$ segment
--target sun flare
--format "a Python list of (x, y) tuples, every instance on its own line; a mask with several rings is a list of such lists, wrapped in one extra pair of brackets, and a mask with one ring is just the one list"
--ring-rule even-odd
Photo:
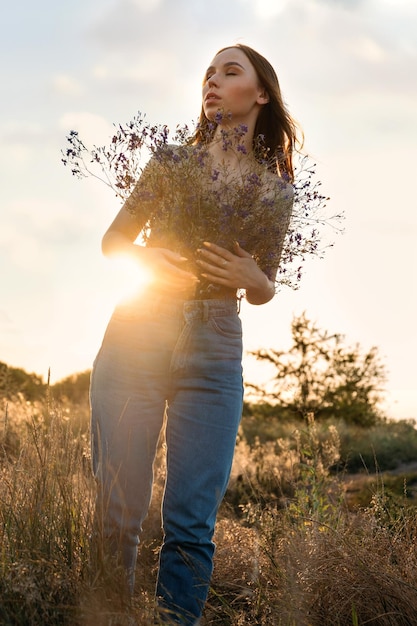
[(112, 273), (114, 292), (111, 296), (117, 301), (137, 295), (149, 285), (153, 278), (150, 270), (140, 265), (132, 259), (126, 258), (119, 258), (111, 260), (112, 266)]

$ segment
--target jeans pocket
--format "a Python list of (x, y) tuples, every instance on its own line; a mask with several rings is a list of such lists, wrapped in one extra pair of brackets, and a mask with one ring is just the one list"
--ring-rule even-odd
[(241, 321), (238, 315), (214, 316), (210, 318), (208, 323), (211, 327), (218, 335), (229, 338), (233, 339), (237, 339), (242, 337), (242, 328)]

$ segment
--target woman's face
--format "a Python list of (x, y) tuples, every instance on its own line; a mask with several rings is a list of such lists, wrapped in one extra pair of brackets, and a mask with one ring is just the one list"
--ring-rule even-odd
[(260, 109), (268, 100), (264, 89), (260, 84), (255, 69), (244, 53), (236, 48), (229, 48), (216, 55), (208, 68), (204, 79), (202, 92), (204, 113), (209, 120), (213, 121), (219, 111), (223, 114), (225, 122), (230, 118), (233, 125), (255, 123)]

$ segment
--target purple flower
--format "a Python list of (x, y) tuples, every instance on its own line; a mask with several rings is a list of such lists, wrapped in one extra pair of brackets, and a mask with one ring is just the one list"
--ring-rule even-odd
[[(146, 123), (140, 114), (125, 126), (117, 125), (109, 145), (88, 150), (75, 131), (70, 131), (68, 138), (69, 145), (62, 160), (80, 178), (91, 175), (103, 181), (124, 201), (132, 196), (132, 201), (126, 205), (134, 215), (140, 205), (147, 222), (142, 237), (151, 245), (161, 244), (192, 259), (195, 251), (205, 240), (215, 241), (233, 251), (233, 242), (237, 241), (254, 257), (265, 272), (272, 272), (278, 264), (282, 252), (279, 282), (292, 286), (300, 271), (295, 262), (300, 260), (304, 262), (306, 255), (320, 253), (318, 246), (320, 235), (319, 229), (310, 229), (313, 224), (324, 225), (326, 220), (316, 218), (317, 211), (323, 207), (325, 199), (318, 190), (319, 184), (311, 179), (315, 168), (301, 159), (294, 186), (288, 185), (288, 177), (277, 178), (275, 186), (265, 188), (265, 168), (271, 169), (271, 157), (261, 134), (254, 141), (254, 169), (242, 179), (225, 166), (211, 167), (206, 142), (195, 144), (194, 135), (186, 126), (177, 126), (172, 140), (167, 126), (152, 126)], [(213, 122), (208, 122), (208, 140), (212, 139), (214, 130), (218, 129), (222, 150), (231, 150), (240, 155), (246, 155), (245, 137), (249, 129), (243, 124), (233, 128), (217, 127), (229, 116), (218, 110)], [(141, 160), (142, 152), (151, 153), (151, 168), (143, 167)], [(290, 226), (287, 232), (288, 218), (293, 196), (294, 204)], [(285, 229), (287, 235), (282, 249), (282, 234)], [(135, 184), (143, 171), (142, 185)]]
[(220, 110), (216, 112), (214, 120), (215, 120), (216, 124), (220, 125), (223, 119), (223, 114)]

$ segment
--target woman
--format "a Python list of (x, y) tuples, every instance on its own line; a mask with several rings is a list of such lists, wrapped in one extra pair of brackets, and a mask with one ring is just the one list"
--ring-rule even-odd
[[(127, 571), (130, 589), (133, 593), (136, 556), (142, 522), (147, 515), (151, 494), (155, 452), (166, 409), (167, 474), (162, 511), (164, 538), (161, 550), (156, 595), (161, 619), (170, 623), (197, 624), (203, 610), (211, 578), (214, 547), (212, 540), (217, 511), (226, 490), (242, 408), (242, 336), (237, 304), (237, 290), (244, 290), (249, 303), (259, 305), (270, 301), (275, 293), (275, 279), (292, 205), (292, 186), (286, 182), (293, 179), (292, 154), (296, 137), (295, 126), (283, 104), (277, 77), (269, 62), (252, 49), (241, 44), (218, 51), (205, 74), (202, 91), (202, 110), (193, 145), (203, 147), (209, 168), (200, 170), (203, 184), (216, 198), (254, 178), (250, 172), (262, 162), (262, 173), (255, 178), (260, 198), (268, 197), (269, 214), (273, 211), (275, 234), (274, 247), (259, 255), (256, 248), (266, 241), (260, 224), (250, 222), (250, 233), (229, 245), (208, 240), (193, 250), (186, 234), (173, 230), (163, 218), (171, 200), (164, 186), (163, 163), (155, 156), (104, 236), (103, 251), (106, 256), (127, 255), (153, 272), (153, 282), (146, 293), (117, 307), (110, 322), (93, 369), (91, 388), (93, 467), (98, 484), (97, 509), (106, 541), (117, 550)], [(138, 234), (150, 224), (154, 226), (146, 246), (135, 244)], [(161, 192), (146, 195), (143, 190), (160, 175)], [(187, 183), (179, 165), (177, 170), (180, 186)], [(188, 265), (183, 250), (188, 250), (193, 264)], [(190, 219), (197, 228), (198, 212)], [(242, 242), (251, 240), (250, 249), (245, 249)]]

